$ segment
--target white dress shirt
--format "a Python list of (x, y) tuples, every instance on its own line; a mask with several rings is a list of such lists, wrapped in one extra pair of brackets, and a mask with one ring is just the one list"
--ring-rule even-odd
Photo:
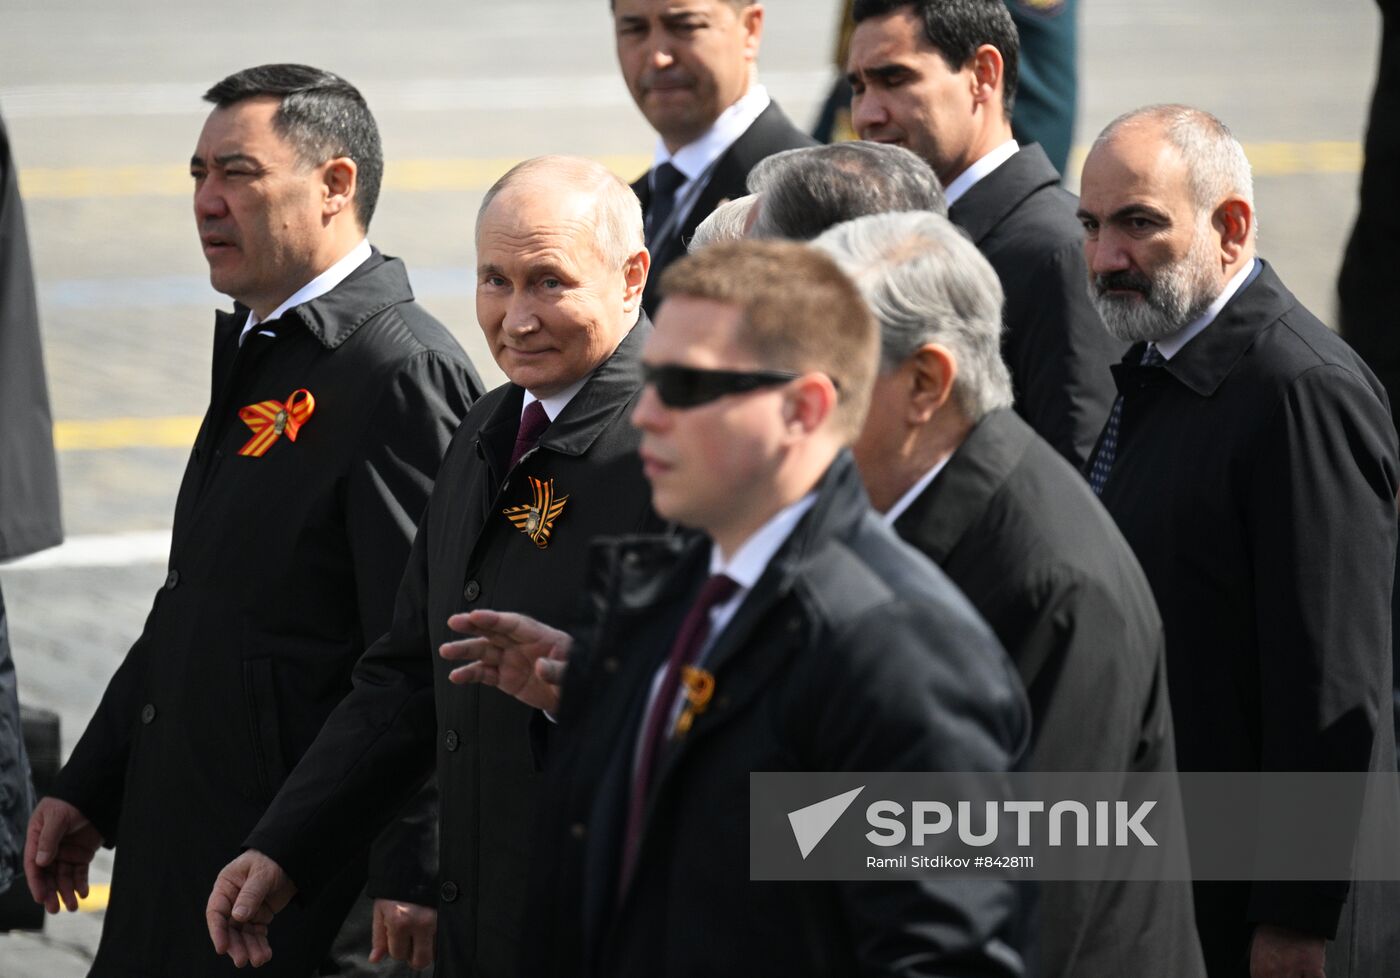
[(1012, 138), (990, 151), (970, 166), (962, 173), (951, 181), (945, 189), (945, 195), (948, 205), (952, 205), (978, 183), (1019, 151), (1019, 144)]
[(1220, 294), (1200, 316), (1172, 335), (1155, 342), (1155, 346), (1165, 360), (1170, 360), (1191, 340), (1209, 326), (1233, 297), (1243, 286), (1258, 266), (1257, 257), (1241, 268), (1231, 279)]
[(591, 372), (556, 394), (545, 398), (538, 398), (528, 390), (524, 391), (522, 402), (521, 413), (522, 419), (525, 409), (533, 402), (539, 400), (551, 424), (573, 398), (583, 387), (591, 376)]
[(331, 291), (345, 280), (357, 268), (371, 257), (372, 249), (367, 239), (362, 239), (351, 251), (297, 291), (272, 312), (265, 320), (260, 320), (256, 313), (251, 311), (239, 339), (240, 345), (249, 332), (262, 322), (275, 320), (293, 307), (313, 300)]
[[(738, 140), (770, 105), (771, 99), (764, 85), (754, 83), (741, 98), (723, 112), (705, 134), (672, 154), (658, 136), (652, 169), (668, 161), (687, 178), (676, 191), (674, 208), (669, 223), (672, 230), (682, 226), (708, 180), (708, 176), (722, 155)], [(651, 228), (652, 234), (659, 234), (663, 229)]]
[(946, 465), (953, 455), (949, 455), (937, 463), (924, 474), (889, 510), (882, 514), (882, 518), (885, 524), (892, 527), (895, 522), (924, 491), (933, 481)]

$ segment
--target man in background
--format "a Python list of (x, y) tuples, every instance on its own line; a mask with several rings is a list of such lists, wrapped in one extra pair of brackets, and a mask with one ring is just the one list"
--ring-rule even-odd
[(780, 150), (812, 145), (814, 141), (789, 121), (757, 78), (757, 64), (765, 17), (763, 4), (749, 0), (611, 0), (618, 61), (630, 94), (658, 137), (653, 167), (632, 186), (644, 208), (647, 246), (652, 256), (652, 268), (643, 308), (654, 313), (658, 299), (656, 288), (663, 270), (683, 254), (699, 223), (722, 201), (744, 195), (747, 176), (754, 163)]
[(1017, 412), (1077, 468), (1083, 466), (1114, 400), (1110, 365), (1120, 357), (1122, 346), (1106, 333), (1083, 287), (1082, 232), (1074, 218), (1075, 198), (1059, 187), (1060, 176), (1038, 145), (1021, 146), (1013, 137), (1011, 123), (1019, 77), (1019, 38), (1003, 0), (856, 0), (848, 74), (854, 90), (853, 122), (862, 139), (895, 143), (913, 150), (931, 165), (945, 188), (951, 221), (964, 229), (998, 272), (1006, 297), (1003, 355), (1011, 372)]

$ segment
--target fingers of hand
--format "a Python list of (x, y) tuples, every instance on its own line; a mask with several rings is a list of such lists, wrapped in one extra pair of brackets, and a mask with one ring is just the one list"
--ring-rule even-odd
[(500, 676), (498, 669), (486, 666), (481, 663), (473, 663), (452, 670), (449, 674), (449, 680), (455, 684), (463, 685), (472, 684), (484, 684), (494, 686), (499, 685)]
[(552, 686), (557, 687), (562, 686), (568, 662), (551, 658), (538, 660), (535, 665), (535, 674), (542, 681)]
[(445, 643), (440, 646), (440, 657), (450, 661), (482, 661), (492, 664), (498, 664), (503, 654), (501, 649), (485, 638), (476, 637)]

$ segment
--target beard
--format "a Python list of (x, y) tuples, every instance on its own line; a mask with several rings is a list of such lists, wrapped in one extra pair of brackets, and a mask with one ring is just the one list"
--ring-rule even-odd
[[(1090, 295), (1107, 329), (1116, 339), (1127, 343), (1159, 341), (1176, 333), (1201, 315), (1221, 291), (1214, 273), (1218, 255), (1204, 227), (1198, 227), (1187, 253), (1179, 259), (1149, 274), (1125, 270), (1093, 276), (1089, 288)], [(1110, 290), (1128, 290), (1138, 295), (1114, 295)]]

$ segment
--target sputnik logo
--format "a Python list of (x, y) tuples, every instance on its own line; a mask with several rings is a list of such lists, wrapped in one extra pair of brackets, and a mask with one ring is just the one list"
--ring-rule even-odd
[(864, 785), (825, 800), (789, 813), (788, 817), (803, 860), (807, 858), (864, 789)]

